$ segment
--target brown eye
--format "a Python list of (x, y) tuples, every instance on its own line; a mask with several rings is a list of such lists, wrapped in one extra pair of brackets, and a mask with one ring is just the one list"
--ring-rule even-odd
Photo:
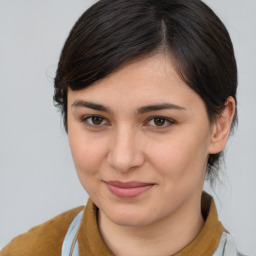
[(90, 116), (83, 118), (82, 121), (83, 122), (86, 124), (90, 125), (91, 126), (103, 126), (107, 124), (108, 123), (106, 119), (100, 116)]
[(104, 119), (101, 117), (97, 116), (93, 116), (92, 118), (91, 116), (91, 122), (95, 125), (101, 125), (103, 123)]
[(158, 126), (162, 126), (166, 124), (166, 119), (164, 118), (158, 117), (160, 118), (154, 118), (153, 120), (155, 125)]
[(153, 117), (146, 123), (149, 125), (153, 127), (156, 127), (163, 128), (171, 126), (173, 124), (175, 124), (175, 121), (169, 118), (167, 118), (159, 116), (160, 117), (156, 116), (158, 117)]

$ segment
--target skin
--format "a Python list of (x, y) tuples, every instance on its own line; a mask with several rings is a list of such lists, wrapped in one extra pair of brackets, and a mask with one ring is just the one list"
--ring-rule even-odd
[[(77, 91), (68, 90), (68, 133), (70, 145), (77, 173), (82, 185), (99, 209), (99, 226), (103, 239), (114, 255), (125, 256), (146, 256), (157, 255), (162, 256), (174, 254), (183, 248), (196, 237), (204, 223), (201, 213), (201, 197), (209, 153), (219, 153), (225, 146), (234, 113), (235, 103), (232, 97), (227, 98), (226, 107), (218, 119), (212, 125), (209, 121), (204, 103), (200, 96), (185, 84), (178, 75), (170, 58), (162, 54), (158, 54), (153, 56), (129, 63), (110, 75), (87, 88)], [(112, 193), (107, 184), (110, 180), (125, 182), (135, 181), (150, 184), (150, 188), (134, 197), (122, 198)]]

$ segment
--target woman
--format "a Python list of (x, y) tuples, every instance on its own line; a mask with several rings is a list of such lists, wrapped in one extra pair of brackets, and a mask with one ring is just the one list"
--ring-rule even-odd
[(76, 169), (80, 181), (90, 198), (85, 208), (79, 208), (68, 211), (16, 238), (1, 251), (0, 256), (23, 255), (111, 255), (126, 256), (205, 255), (239, 255), (231, 236), (218, 220), (215, 206), (211, 197), (203, 191), (203, 184), (206, 176), (213, 182), (218, 170), (219, 162), (230, 132), (236, 123), (236, 102), (237, 72), (232, 43), (228, 33), (221, 21), (205, 4), (198, 0), (101, 0), (85, 12), (73, 27), (62, 51), (55, 79), (55, 102), (62, 112)]

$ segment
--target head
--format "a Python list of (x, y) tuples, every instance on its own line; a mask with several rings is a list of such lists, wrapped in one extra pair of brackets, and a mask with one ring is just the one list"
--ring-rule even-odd
[[(84, 13), (76, 23), (71, 31), (62, 51), (60, 58), (55, 80), (55, 90), (54, 99), (63, 114), (64, 126), (68, 132), (67, 117), (67, 97), (68, 89), (76, 91), (90, 86), (109, 75), (132, 60), (139, 59), (159, 53), (163, 53), (171, 59), (180, 78), (193, 90), (199, 95), (204, 102), (210, 123), (216, 120), (224, 108), (226, 100), (231, 95), (236, 102), (237, 70), (232, 43), (226, 28), (214, 12), (201, 1), (197, 0), (119, 0), (115, 1), (109, 0), (101, 0), (95, 4)], [(218, 170), (222, 152), (210, 154), (208, 160), (208, 176), (213, 180)], [(231, 130), (235, 126), (238, 116), (234, 115)]]
[[(69, 135), (70, 145), (78, 175), (82, 184), (99, 209), (114, 222), (125, 225), (145, 225), (176, 213), (180, 216), (195, 209), (200, 212), (200, 196), (207, 168), (208, 176), (213, 179), (231, 127), (236, 123), (236, 103), (237, 69), (232, 44), (228, 33), (221, 21), (204, 3), (198, 0), (101, 0), (86, 11), (75, 24), (62, 50), (55, 80), (55, 92), (54, 99), (63, 114), (65, 128)], [(142, 182), (142, 188), (126, 191), (119, 188), (116, 180), (124, 182)]]

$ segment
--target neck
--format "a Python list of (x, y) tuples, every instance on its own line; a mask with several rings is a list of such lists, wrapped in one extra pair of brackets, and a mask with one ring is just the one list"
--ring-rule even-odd
[(136, 227), (122, 226), (112, 222), (105, 214), (99, 211), (99, 228), (104, 241), (113, 254), (117, 256), (156, 256), (154, 255), (163, 256), (170, 256), (180, 251), (195, 238), (203, 227), (204, 222), (201, 212), (200, 201), (198, 206), (193, 205), (192, 209), (185, 209), (149, 225)]

